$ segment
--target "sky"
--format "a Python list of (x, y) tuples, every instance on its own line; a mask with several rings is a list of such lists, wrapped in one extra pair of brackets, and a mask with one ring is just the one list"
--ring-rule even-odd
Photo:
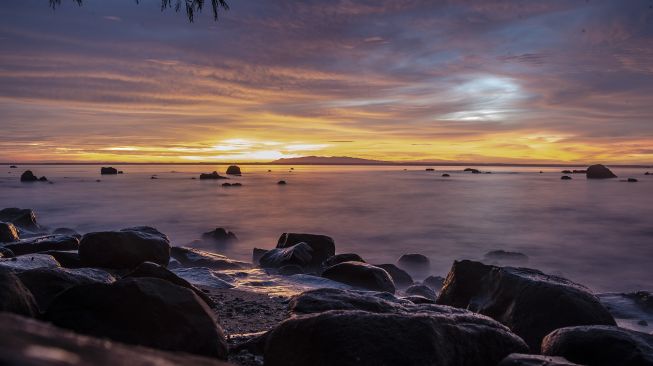
[(0, 13), (0, 162), (233, 162), (264, 161), (309, 155), (342, 156), (398, 161), (449, 161), (519, 163), (578, 163), (653, 164), (653, 0), (472, 1), (468, 0), (230, 0), (231, 9), (215, 22), (208, 8), (190, 24), (184, 14), (161, 10), (161, 0), (85, 0), (81, 7), (67, 0), (53, 11), (46, 0), (3, 1)]

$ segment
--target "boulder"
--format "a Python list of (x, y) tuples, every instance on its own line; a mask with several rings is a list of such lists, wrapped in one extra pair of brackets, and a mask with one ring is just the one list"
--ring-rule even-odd
[(407, 271), (415, 273), (424, 273), (430, 271), (430, 260), (425, 256), (421, 254), (403, 254), (397, 262), (397, 266)]
[(450, 174), (446, 173), (442, 174), (442, 177), (450, 177)]
[(116, 168), (110, 167), (102, 167), (101, 170), (101, 175), (116, 175), (118, 174), (118, 170)]
[(172, 258), (173, 258), (180, 262), (183, 267), (205, 267), (210, 269), (219, 270), (246, 269), (252, 266), (248, 263), (232, 260), (222, 255), (187, 247), (172, 247), (170, 252)]
[(176, 351), (226, 359), (227, 353), (227, 346), (223, 332), (210, 308), (191, 290), (157, 278), (126, 278), (110, 284), (95, 284), (76, 286), (61, 293), (52, 303), (45, 314), (45, 318), (57, 326), (67, 328), (79, 333), (99, 337), (104, 337), (120, 342), (171, 351)]
[(439, 276), (430, 276), (425, 279), (424, 278), (423, 284), (429, 287), (435, 291), (439, 293), (441, 289), (445, 279)]
[(493, 266), (471, 261), (455, 261), (436, 303), (463, 308), (489, 316), (507, 326), (526, 341), (532, 351), (537, 352), (544, 336), (555, 329), (577, 325), (615, 325), (615, 320), (594, 295), (587, 288), (564, 278), (545, 274), (534, 269)]
[(0, 222), (0, 243), (15, 242), (19, 240), (19, 233), (16, 227), (11, 223)]
[(587, 170), (586, 175), (587, 179), (599, 179), (616, 178), (617, 176), (609, 169), (603, 165), (599, 164), (590, 166)]
[(366, 263), (358, 262), (344, 262), (328, 268), (322, 273), (322, 277), (352, 286), (374, 291), (388, 292), (394, 294), (395, 290), (395, 285), (389, 274), (381, 268), (370, 265)]
[(350, 261), (359, 262), (365, 262), (361, 256), (357, 254), (353, 253), (340, 253), (342, 254), (337, 254), (326, 259), (322, 264), (325, 267), (329, 267), (341, 263)]
[(524, 354), (520, 354), (516, 353), (510, 355), (500, 362), (497, 366), (582, 366), (577, 364), (570, 362), (563, 358), (559, 357), (554, 357), (538, 355)]
[(281, 180), (276, 183), (279, 185), (285, 185), (288, 183), (284, 180)]
[[(57, 295), (67, 289), (75, 286), (103, 282), (98, 280), (97, 277), (93, 277), (66, 270), (61, 268), (39, 268), (18, 272), (16, 275), (25, 286), (29, 289), (37, 303), (41, 311), (45, 311)], [(109, 274), (105, 272), (107, 280), (105, 283), (109, 283), (116, 280)], [(97, 272), (102, 270), (93, 269)]]
[(11, 258), (15, 257), (15, 254), (10, 250), (1, 246), (0, 247), (0, 258)]
[(233, 241), (237, 241), (238, 239), (234, 233), (227, 230), (223, 228), (216, 228), (216, 229), (202, 234), (202, 239), (206, 241), (211, 241), (216, 243), (221, 244)]
[(231, 175), (241, 175), (241, 170), (238, 166), (234, 165), (232, 165), (228, 167), (226, 171), (226, 174)]
[(83, 236), (79, 246), (79, 253), (82, 264), (91, 267), (120, 268), (131, 269), (146, 261), (167, 265), (170, 259), (170, 244), (167, 236), (150, 227), (135, 227), (114, 231), (110, 231), (89, 233)]
[(20, 229), (31, 231), (39, 230), (40, 228), (36, 220), (36, 215), (33, 210), (29, 209), (11, 208), (6, 208), (1, 210), (0, 211), (0, 221), (11, 223)]
[(412, 285), (414, 282), (411, 276), (405, 271), (393, 264), (380, 264), (375, 266), (383, 269), (390, 274), (391, 277), (397, 288), (405, 288)]
[(129, 277), (136, 278), (158, 278), (167, 281), (171, 283), (191, 290), (210, 307), (212, 308), (216, 306), (215, 302), (205, 293), (187, 281), (169, 270), (165, 267), (152, 262), (144, 262), (137, 267), (131, 272), (124, 277), (129, 278)]
[(10, 165), (9, 169), (10, 168), (11, 169), (15, 169), (18, 167), (15, 165)]
[(256, 265), (258, 265), (261, 257), (269, 251), (265, 249), (255, 248), (253, 248), (252, 259), (252, 263)]
[(79, 247), (79, 240), (76, 236), (60, 235), (49, 235), (47, 236), (32, 238), (24, 240), (6, 245), (5, 247), (13, 251), (17, 255), (22, 255), (38, 253), (49, 251), (65, 251), (72, 250), (77, 251)]
[(47, 181), (47, 178), (45, 177), (38, 178), (38, 177), (34, 175), (32, 171), (28, 170), (21, 175), (20, 180), (22, 182), (30, 182), (43, 181)]
[(561, 180), (572, 180), (572, 177), (568, 176), (563, 176), (562, 175)]
[(425, 285), (412, 285), (405, 290), (405, 294), (408, 296), (420, 296), (430, 300), (436, 301), (437, 296), (434, 290)]
[(647, 334), (613, 326), (576, 326), (557, 329), (545, 337), (542, 343), (542, 353), (551, 356), (560, 356), (577, 363), (590, 366), (648, 366), (653, 365), (653, 335)]
[(211, 172), (213, 173), (201, 173), (199, 179), (202, 180), (213, 180), (224, 179), (228, 179), (227, 177), (221, 176), (215, 171)]
[(53, 256), (40, 253), (36, 254), (26, 255), (9, 258), (4, 258), (0, 259), (0, 269), (7, 268), (16, 271), (27, 270), (37, 268), (58, 268), (60, 265)]
[(527, 345), (506, 328), (488, 318), (469, 313), (461, 314), (439, 314), (375, 313), (360, 311), (329, 311), (322, 313), (298, 316), (287, 319), (271, 330), (267, 337), (264, 348), (264, 365), (269, 366), (325, 366), (329, 365), (350, 366), (370, 366), (387, 365), (420, 366), (427, 365), (450, 366), (468, 365), (481, 366), (494, 366), (510, 353), (527, 352)]
[(38, 307), (32, 294), (29, 290), (16, 276), (12, 271), (6, 269), (0, 268), (0, 314), (3, 312), (8, 312), (33, 317), (39, 314)]
[(466, 172), (470, 172), (474, 174), (479, 174), (481, 173), (480, 170), (472, 168), (467, 168), (462, 171)]
[(307, 234), (297, 233), (283, 233), (279, 239), (276, 248), (287, 248), (302, 242), (308, 244), (313, 250), (312, 255), (311, 266), (318, 267), (328, 258), (335, 255), (335, 245), (332, 238), (324, 235)]
[(312, 247), (307, 244), (302, 242), (286, 248), (276, 248), (267, 252), (260, 258), (259, 263), (262, 268), (278, 268), (289, 265), (295, 265), (303, 268), (308, 266), (312, 263), (313, 253)]
[(207, 366), (228, 366), (229, 364), (213, 359), (181, 353), (165, 352), (149, 348), (137, 346), (131, 346), (116, 342), (80, 335), (47, 323), (8, 313), (0, 313), (0, 364), (6, 366), (110, 366), (127, 364), (145, 366), (182, 365)]
[(427, 171), (432, 172), (436, 170), (433, 168), (426, 168), (425, 171)]
[(40, 253), (42, 254), (52, 256), (62, 267), (71, 269), (82, 268), (83, 266), (79, 255), (77, 251), (61, 251), (51, 250)]

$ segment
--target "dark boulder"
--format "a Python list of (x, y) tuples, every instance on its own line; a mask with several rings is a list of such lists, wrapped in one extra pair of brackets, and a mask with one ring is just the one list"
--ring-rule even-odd
[(635, 178), (629, 178), (628, 177), (627, 182), (637, 182), (639, 181)]
[(76, 332), (93, 336), (109, 338), (116, 341), (171, 351), (183, 352), (226, 359), (227, 353), (227, 346), (223, 332), (210, 308), (191, 290), (157, 278), (128, 278), (109, 284), (95, 284), (76, 286), (61, 293), (52, 303), (45, 314), (45, 318), (58, 326), (70, 329)]
[(284, 180), (281, 180), (276, 183), (279, 185), (285, 185), (288, 183)]
[(572, 177), (568, 176), (563, 176), (562, 175), (561, 180), (572, 180)]
[(323, 267), (329, 267), (341, 263), (350, 261), (359, 262), (365, 262), (361, 256), (357, 254), (353, 253), (340, 253), (342, 254), (337, 254), (326, 259), (323, 263)]
[(527, 352), (527, 347), (521, 339), (496, 322), (468, 312), (464, 314), (439, 314), (375, 313), (360, 311), (329, 311), (324, 313), (298, 316), (287, 319), (271, 330), (267, 337), (264, 349), (264, 365), (269, 366), (325, 366), (332, 365), (347, 366), (351, 365), (362, 366), (394, 365), (411, 366), (436, 365), (441, 366), (494, 366), (510, 353)]
[(129, 278), (129, 277), (136, 278), (158, 278), (167, 281), (171, 283), (191, 290), (210, 307), (212, 308), (216, 306), (215, 302), (205, 293), (184, 279), (164, 267), (152, 262), (144, 262), (124, 277)]
[(20, 229), (31, 231), (35, 231), (41, 229), (37, 223), (36, 219), (36, 215), (33, 210), (29, 209), (11, 208), (6, 208), (1, 210), (0, 211), (0, 221), (5, 222), (11, 223)]
[(10, 250), (4, 247), (0, 246), (0, 258), (11, 258), (15, 257), (15, 254)]
[(226, 174), (231, 175), (241, 175), (241, 170), (238, 166), (234, 165), (232, 165), (228, 167), (226, 171)]
[(466, 172), (470, 172), (474, 174), (480, 174), (481, 172), (480, 170), (472, 168), (467, 168), (462, 171)]
[(0, 365), (7, 366), (107, 366), (124, 365), (153, 366), (176, 365), (213, 366), (226, 366), (231, 365), (214, 359), (181, 353), (166, 352), (139, 346), (131, 346), (116, 342), (80, 335), (70, 331), (56, 327), (47, 323), (7, 313), (0, 313)]
[(42, 254), (52, 256), (62, 267), (71, 269), (82, 268), (83, 266), (79, 255), (77, 251), (61, 251), (51, 250), (40, 253)]
[(15, 242), (19, 240), (19, 234), (18, 230), (12, 223), (0, 222), (0, 243)]
[(559, 357), (554, 357), (538, 355), (526, 354), (519, 354), (515, 353), (510, 355), (500, 362), (497, 366), (582, 366), (577, 364), (570, 362), (563, 358)]
[(199, 179), (202, 180), (213, 180), (224, 179), (228, 179), (227, 177), (221, 176), (215, 171), (211, 172), (213, 173), (201, 173)]
[(390, 275), (397, 288), (405, 288), (409, 286), (413, 285), (414, 282), (411, 276), (405, 271), (393, 264), (380, 264), (374, 266), (384, 269)]
[(225, 187), (230, 187), (233, 185), (230, 183), (224, 183), (220, 186)]
[(437, 297), (436, 292), (432, 289), (425, 285), (412, 285), (405, 290), (405, 294), (408, 296), (420, 296), (425, 298), (431, 300), (435, 301)]
[(9, 169), (10, 168), (11, 169), (15, 169), (18, 167), (15, 165), (10, 165)]
[(524, 264), (529, 261), (529, 257), (522, 253), (509, 251), (499, 250), (494, 250), (489, 252), (484, 255), (484, 260), (491, 264), (501, 263), (508, 264)]
[(446, 173), (442, 174), (442, 177), (450, 177), (450, 174)]
[(287, 248), (302, 242), (308, 244), (313, 250), (312, 255), (311, 266), (318, 267), (328, 258), (335, 255), (335, 245), (332, 238), (324, 235), (307, 234), (299, 233), (284, 233), (280, 236), (276, 248)]
[(616, 178), (617, 176), (609, 169), (603, 165), (598, 164), (590, 166), (587, 170), (586, 177), (589, 179), (599, 179)]
[(60, 235), (49, 235), (47, 236), (32, 238), (9, 244), (5, 246), (7, 248), (13, 251), (17, 255), (22, 255), (38, 253), (48, 251), (68, 251), (70, 250), (77, 251), (79, 247), (79, 240), (76, 236)]
[(35, 182), (40, 180), (43, 181), (47, 181), (47, 178), (43, 177), (39, 178), (33, 174), (33, 172), (29, 170), (27, 170), (21, 175), (20, 180), (22, 182)]
[(430, 271), (430, 260), (425, 256), (421, 254), (403, 254), (397, 262), (397, 266), (401, 268), (410, 272), (417, 273), (424, 273)]
[(101, 170), (101, 175), (116, 175), (118, 174), (118, 170), (116, 168), (110, 167), (102, 167)]
[(202, 239), (206, 241), (212, 241), (216, 243), (221, 244), (229, 242), (238, 240), (237, 236), (233, 233), (223, 228), (216, 228), (216, 229), (202, 234)]
[(578, 326), (558, 329), (546, 336), (542, 343), (542, 353), (551, 356), (560, 356), (577, 363), (590, 366), (648, 366), (653, 365), (653, 335), (647, 334), (613, 326)]
[(349, 285), (373, 291), (377, 291), (395, 293), (395, 285), (389, 274), (381, 268), (360, 262), (344, 262), (328, 268), (323, 271), (322, 277)]
[(170, 251), (171, 257), (178, 261), (184, 267), (205, 267), (210, 269), (219, 270), (242, 269), (250, 268), (252, 266), (248, 263), (237, 261), (230, 259), (225, 256), (218, 254), (187, 247), (172, 247)]
[(275, 248), (265, 253), (259, 260), (259, 265), (264, 268), (279, 268), (288, 265), (295, 265), (303, 268), (308, 266), (312, 263), (313, 253), (312, 247), (305, 243), (299, 243), (290, 247), (284, 248)]
[(8, 312), (33, 317), (39, 314), (38, 307), (32, 294), (29, 290), (11, 270), (0, 268), (0, 312)]
[(120, 268), (131, 269), (144, 262), (149, 261), (166, 266), (170, 259), (170, 244), (167, 236), (150, 227), (134, 227), (115, 231), (110, 231), (89, 233), (83, 236), (79, 246), (79, 254), (83, 265), (91, 267)]
[(261, 257), (263, 257), (268, 251), (269, 250), (258, 248), (253, 248), (252, 257), (252, 262), (254, 265), (258, 265)]
[(423, 284), (429, 287), (435, 291), (439, 293), (441, 289), (445, 279), (439, 276), (430, 276), (425, 279), (424, 278)]
[(558, 328), (577, 325), (615, 325), (614, 319), (593, 294), (587, 288), (564, 278), (545, 274), (534, 269), (491, 266), (476, 262), (466, 260), (455, 262), (445, 281), (443, 288), (436, 303), (463, 308), (489, 316), (507, 326), (518, 335), (522, 337), (534, 352), (538, 351), (541, 342), (545, 335)]

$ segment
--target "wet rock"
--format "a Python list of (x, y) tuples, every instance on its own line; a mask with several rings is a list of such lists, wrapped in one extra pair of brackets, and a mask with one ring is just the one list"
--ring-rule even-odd
[(91, 267), (116, 268), (122, 268), (131, 269), (146, 261), (149, 261), (166, 266), (170, 258), (170, 244), (167, 236), (152, 227), (134, 227), (115, 231), (110, 231), (89, 233), (83, 236), (79, 246), (79, 254), (83, 265)]
[(439, 293), (441, 289), (445, 279), (439, 276), (430, 276), (425, 279), (424, 278), (423, 284), (429, 287), (435, 291)]
[(38, 253), (40, 254), (34, 254), (12, 257), (14, 258), (4, 258), (0, 259), (0, 269), (7, 268), (17, 271), (39, 268), (58, 268), (60, 265), (53, 256)]
[(238, 166), (234, 165), (232, 165), (228, 167), (226, 171), (226, 174), (231, 175), (236, 175), (240, 176), (241, 174), (241, 170)]
[(522, 337), (534, 352), (538, 351), (543, 337), (551, 331), (562, 327), (578, 325), (615, 325), (614, 319), (593, 294), (587, 288), (564, 278), (545, 274), (533, 269), (491, 266), (476, 262), (466, 260), (455, 262), (445, 281), (444, 286), (436, 303), (464, 308), (489, 316), (509, 327), (513, 332)]
[(1, 246), (0, 247), (0, 258), (11, 258), (15, 257), (15, 254), (10, 250)]
[(653, 296), (650, 292), (646, 291), (640, 291), (632, 293), (624, 294), (624, 296), (632, 300), (637, 304), (647, 310), (653, 312)]
[(238, 240), (237, 236), (233, 233), (223, 228), (216, 228), (215, 230), (203, 233), (201, 238), (206, 241), (212, 241), (219, 244), (223, 244), (229, 242)]
[(405, 290), (406, 295), (411, 296), (420, 296), (430, 300), (436, 301), (437, 296), (434, 290), (425, 285), (412, 285)]
[(572, 180), (572, 177), (568, 176), (563, 176), (562, 175), (561, 180)]
[(551, 356), (560, 356), (577, 363), (592, 366), (640, 366), (653, 365), (653, 335), (629, 330), (612, 326), (577, 326), (558, 329), (546, 336), (542, 343), (542, 353)]
[(313, 250), (311, 254), (313, 256), (309, 266), (318, 267), (328, 258), (335, 255), (335, 245), (332, 238), (324, 235), (320, 235), (299, 233), (284, 233), (280, 236), (276, 248), (287, 248), (302, 242), (308, 244)]
[(207, 295), (202, 291), (184, 279), (164, 267), (152, 262), (144, 262), (137, 267), (131, 272), (124, 277), (129, 278), (129, 277), (136, 278), (156, 278), (165, 280), (171, 283), (191, 290), (210, 307), (212, 308), (216, 306), (215, 302)]
[(0, 211), (0, 221), (5, 222), (11, 223), (20, 229), (31, 231), (35, 231), (41, 229), (37, 223), (36, 219), (36, 215), (33, 210), (29, 209), (11, 208), (6, 208), (1, 210)]
[(472, 168), (467, 168), (462, 171), (466, 172), (470, 172), (474, 174), (480, 174), (481, 172), (480, 170)]
[(276, 183), (279, 185), (285, 185), (288, 183), (284, 180), (281, 180)]
[(267, 337), (264, 353), (264, 362), (266, 366), (290, 365), (301, 366), (317, 365), (362, 366), (392, 365), (413, 366), (431, 365), (446, 366), (463, 365), (494, 366), (510, 353), (526, 352), (527, 348), (523, 341), (495, 321), (468, 312), (464, 314), (425, 314), (387, 313), (383, 314), (360, 311), (329, 311), (324, 313), (298, 316), (287, 319), (272, 330)]
[(538, 355), (524, 354), (516, 354), (518, 353), (510, 355), (500, 362), (497, 366), (582, 366), (577, 364), (570, 362), (565, 359), (561, 357), (554, 357)]
[(8, 312), (33, 317), (39, 313), (37, 304), (33, 296), (29, 290), (16, 276), (12, 271), (6, 269), (0, 268), (0, 312)]
[(326, 288), (317, 289), (306, 291), (291, 298), (289, 305), (289, 310), (294, 314), (306, 314), (319, 313), (331, 310), (360, 310), (381, 313), (385, 313), (406, 312), (410, 303), (405, 301), (385, 292), (375, 292)]
[(58, 326), (70, 329), (76, 332), (93, 336), (104, 337), (124, 343), (146, 346), (163, 350), (183, 352), (226, 359), (227, 353), (227, 346), (223, 332), (210, 308), (191, 290), (157, 278), (126, 278), (110, 284), (92, 284), (73, 287), (60, 294), (52, 303), (45, 314), (45, 318)]
[(101, 175), (116, 175), (118, 174), (118, 170), (116, 168), (110, 167), (102, 167), (101, 170)]
[(409, 272), (417, 273), (418, 274), (428, 272), (430, 269), (430, 260), (425, 256), (421, 254), (403, 254), (397, 262), (397, 266)]
[(344, 262), (328, 268), (322, 273), (322, 277), (352, 286), (374, 291), (388, 292), (394, 294), (395, 290), (395, 285), (389, 274), (381, 268), (360, 262)]
[(278, 271), (279, 274), (288, 276), (298, 274), (302, 274), (306, 271), (300, 266), (296, 265), (285, 265), (281, 267), (280, 267)]
[(587, 170), (586, 177), (589, 179), (599, 179), (616, 178), (617, 176), (609, 169), (603, 165), (598, 164), (590, 166)]
[(249, 263), (237, 261), (230, 259), (225, 256), (218, 254), (187, 247), (172, 247), (170, 253), (172, 258), (173, 258), (180, 262), (183, 267), (205, 267), (210, 269), (219, 270), (244, 269), (252, 267)]
[(34, 175), (32, 171), (28, 170), (21, 175), (20, 180), (22, 182), (30, 182), (43, 181), (47, 181), (47, 178), (45, 177), (38, 178), (38, 177)]
[[(30, 291), (33, 295), (41, 311), (45, 311), (57, 295), (67, 289), (75, 286), (96, 283), (103, 283), (96, 278), (59, 268), (39, 268), (18, 272), (16, 275), (21, 281)], [(107, 284), (116, 280), (108, 273), (104, 272), (108, 279)], [(94, 271), (102, 271), (96, 269)]]
[(522, 253), (509, 251), (499, 250), (494, 250), (489, 252), (484, 255), (484, 260), (492, 264), (498, 263), (515, 264), (524, 264), (529, 261), (529, 257)]
[(256, 265), (260, 264), (259, 263), (260, 258), (268, 252), (268, 250), (259, 248), (253, 248), (252, 259), (252, 263)]
[(79, 240), (76, 236), (60, 235), (49, 235), (47, 236), (32, 238), (9, 244), (5, 246), (7, 248), (13, 251), (17, 255), (22, 255), (38, 253), (48, 251), (59, 251), (78, 250), (79, 246)]
[(62, 267), (71, 269), (82, 268), (83, 266), (79, 255), (77, 251), (60, 251), (53, 250), (49, 251), (45, 251), (40, 254), (48, 255), (52, 256)]
[(145, 366), (180, 365), (209, 366), (226, 366), (229, 364), (213, 359), (181, 353), (166, 352), (144, 347), (126, 345), (121, 343), (80, 335), (47, 323), (7, 313), (0, 313), (0, 364), (7, 366), (110, 366), (127, 364)]
[(11, 223), (0, 222), (0, 243), (15, 242), (19, 240), (19, 233), (17, 228)]
[(224, 179), (228, 179), (227, 177), (221, 176), (215, 171), (211, 172), (213, 173), (201, 173), (199, 179), (202, 180), (213, 180)]
[(326, 259), (323, 263), (323, 267), (329, 267), (341, 263), (350, 261), (359, 262), (365, 262), (361, 256), (357, 254), (353, 253), (340, 253), (342, 254), (337, 254)]
[(303, 268), (311, 265), (313, 257), (313, 248), (307, 244), (302, 242), (286, 248), (276, 248), (267, 252), (260, 258), (259, 263), (262, 268), (278, 268), (289, 265), (295, 265)]
[(375, 266), (383, 269), (390, 274), (391, 277), (397, 288), (405, 288), (412, 285), (414, 282), (411, 276), (405, 271), (393, 264), (380, 264)]

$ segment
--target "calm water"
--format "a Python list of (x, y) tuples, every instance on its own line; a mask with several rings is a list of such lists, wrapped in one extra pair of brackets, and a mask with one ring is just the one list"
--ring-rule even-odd
[[(230, 180), (244, 183), (242, 188), (222, 188), (220, 182), (191, 180), (201, 172), (224, 171), (226, 166), (128, 166), (115, 166), (125, 171), (124, 175), (100, 176), (98, 166), (33, 166), (10, 169), (4, 166), (0, 174), (0, 206), (32, 208), (37, 211), (40, 223), (49, 227), (71, 227), (81, 232), (150, 224), (169, 235), (175, 245), (184, 245), (215, 227), (224, 227), (235, 232), (241, 240), (226, 247), (204, 247), (239, 259), (250, 260), (252, 247), (273, 248), (281, 232), (290, 231), (328, 234), (335, 239), (338, 252), (357, 252), (370, 263), (393, 262), (403, 253), (416, 252), (430, 256), (433, 274), (445, 275), (454, 259), (479, 259), (490, 250), (501, 249), (523, 252), (531, 258), (528, 266), (565, 276), (599, 291), (626, 291), (651, 288), (653, 273), (653, 176), (644, 176), (644, 169), (613, 169), (621, 178), (636, 177), (639, 183), (625, 183), (618, 180), (589, 181), (579, 174), (571, 181), (560, 181), (560, 168), (536, 168), (488, 167), (494, 174), (480, 175), (462, 174), (462, 167), (436, 167), (437, 172), (427, 172), (421, 167), (370, 167), (330, 167), (296, 166), (291, 173), (288, 166), (243, 166), (243, 176)], [(27, 168), (52, 180), (54, 184), (21, 184), (17, 177)], [(275, 183), (282, 178), (288, 181), (287, 187)], [(441, 178), (443, 172), (451, 173), (451, 178)], [(159, 179), (149, 179), (155, 173)]]

